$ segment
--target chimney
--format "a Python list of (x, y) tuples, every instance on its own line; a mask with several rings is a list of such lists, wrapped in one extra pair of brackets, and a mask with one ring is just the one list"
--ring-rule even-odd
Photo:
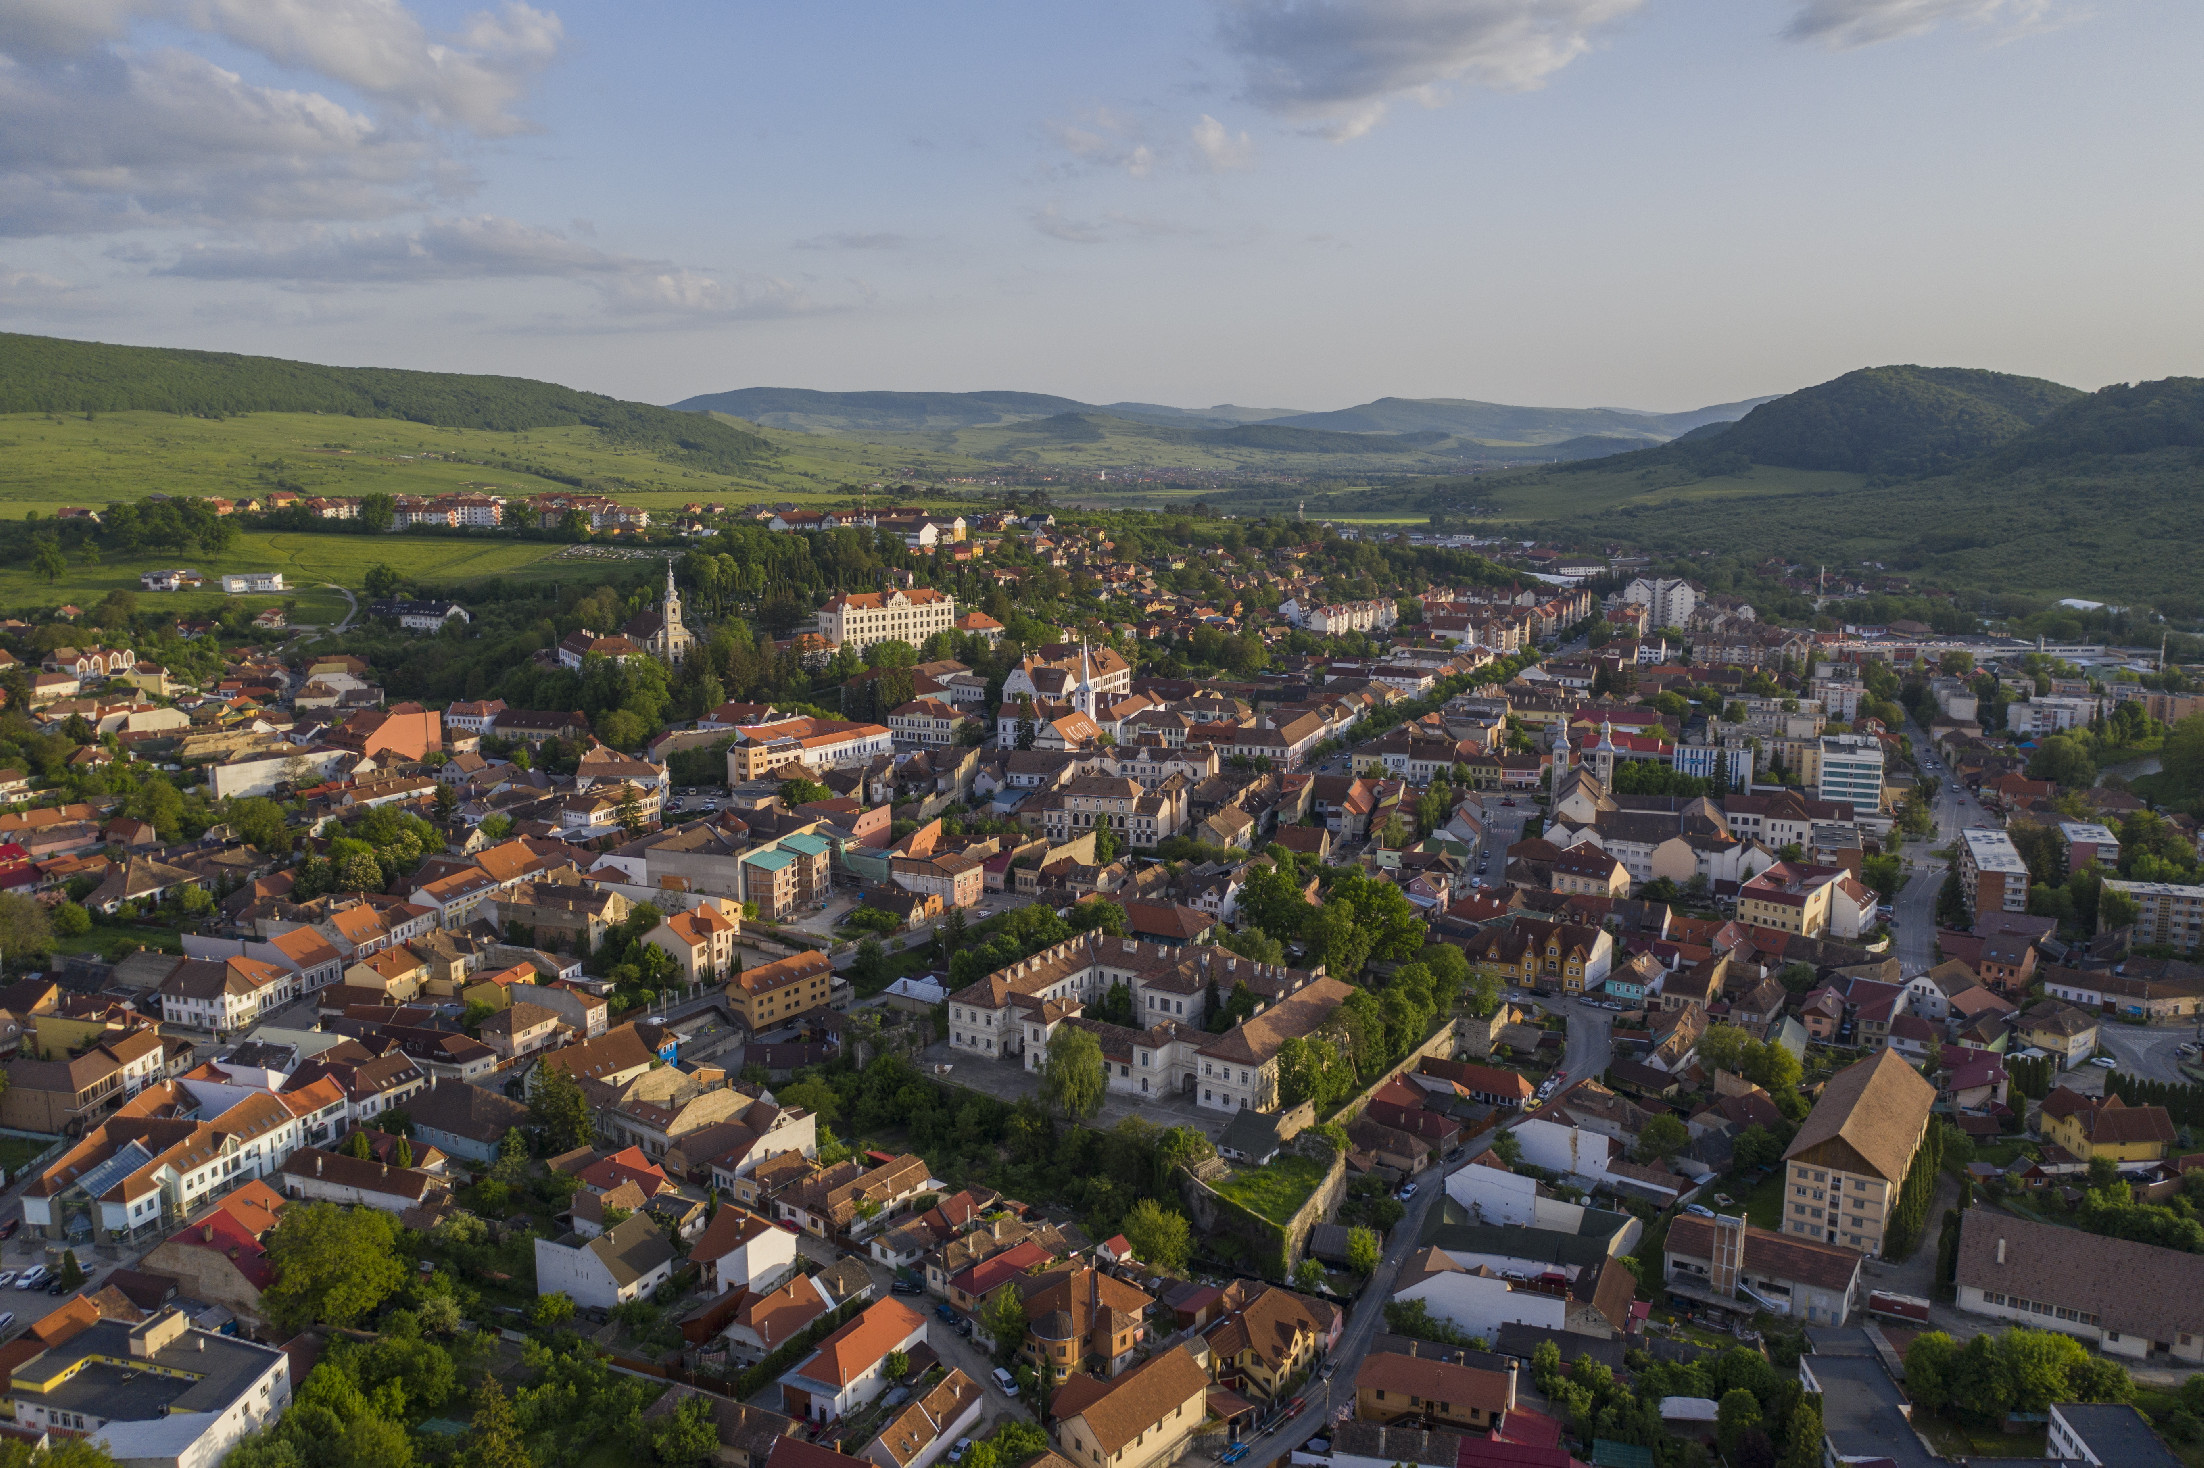
[(2006, 1240), (2001, 1236), (1997, 1241), (1996, 1252), (1996, 1263), (2001, 1266), (2005, 1264), (2006, 1246)]

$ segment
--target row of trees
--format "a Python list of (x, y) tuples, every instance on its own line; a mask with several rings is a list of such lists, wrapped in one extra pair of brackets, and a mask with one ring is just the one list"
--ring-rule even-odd
[(1906, 1351), (1904, 1385), (1917, 1407), (1958, 1416), (1962, 1421), (1981, 1427), (2002, 1426), (2009, 1413), (2044, 1414), (2056, 1402), (2118, 1402), (2131, 1400), (2135, 1388), (2123, 1366), (2090, 1353), (2076, 1338), (2062, 1333), (2011, 1327), (2002, 1332), (1975, 1335), (1962, 1348), (1945, 1332), (1931, 1331), (1915, 1339)]
[(2105, 1090), (2130, 1106), (2158, 1106), (2165, 1109), (2179, 1126), (2204, 1126), (2204, 1087), (2191, 1083), (2174, 1083), (2139, 1077), (2115, 1070), (2107, 1073)]

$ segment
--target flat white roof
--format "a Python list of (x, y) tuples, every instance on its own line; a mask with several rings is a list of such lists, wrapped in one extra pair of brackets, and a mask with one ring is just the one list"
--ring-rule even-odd
[(2204, 899), (2204, 885), (2178, 884), (2107, 879), (2105, 885), (2119, 891), (2131, 894), (2192, 899)]
[(2058, 828), (2062, 837), (2069, 843), (2090, 843), (2116, 846), (2120, 844), (2118, 835), (2102, 824), (2069, 821), (2059, 823)]
[(2005, 831), (1988, 828), (1968, 828), (1961, 833), (1977, 870), (2007, 873), (2025, 873), (2028, 868)]

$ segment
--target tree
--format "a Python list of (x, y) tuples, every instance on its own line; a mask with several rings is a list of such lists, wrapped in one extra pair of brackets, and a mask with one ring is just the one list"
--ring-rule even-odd
[(67, 562), (57, 545), (51, 541), (40, 539), (32, 556), (32, 568), (53, 584), (68, 570)]
[(1939, 1331), (1932, 1331), (1917, 1337), (1906, 1350), (1904, 1384), (1907, 1393), (1918, 1405), (1931, 1412), (1941, 1412), (1951, 1402), (1951, 1374), (1957, 1347), (1949, 1334)]
[(842, 1113), (839, 1097), (832, 1087), (822, 1078), (813, 1076), (781, 1088), (775, 1095), (782, 1106), (797, 1108), (813, 1113), (824, 1123), (832, 1123), (841, 1119)]
[(511, 1404), (497, 1378), (492, 1375), (486, 1377), (475, 1398), (475, 1413), (459, 1461), (464, 1468), (534, 1468), (534, 1461), (528, 1452)]
[(369, 568), (364, 577), (363, 584), (369, 597), (376, 600), (385, 600), (395, 597), (401, 585), (400, 577), (387, 563), (379, 562)]
[(898, 1350), (889, 1353), (885, 1361), (886, 1375), (890, 1380), (900, 1380), (907, 1374), (910, 1368), (909, 1356), (905, 1352)]
[(1004, 1284), (984, 1301), (978, 1322), (993, 1340), (998, 1358), (1007, 1358), (1021, 1343), (1027, 1327), (1027, 1321), (1023, 1304), (1014, 1285)]
[(1044, 1064), (1041, 1091), (1043, 1100), (1054, 1112), (1071, 1120), (1080, 1120), (1099, 1112), (1107, 1089), (1107, 1072), (1098, 1041), (1089, 1032), (1062, 1025), (1050, 1039)]
[(90, 914), (75, 902), (64, 901), (53, 910), (50, 916), (52, 928), (56, 936), (65, 939), (80, 937), (89, 932), (92, 926)]
[(1649, 1119), (1637, 1137), (1637, 1155), (1641, 1161), (1663, 1160), (1684, 1149), (1690, 1142), (1690, 1135), (1684, 1124), (1673, 1116), (1662, 1114)]
[(313, 1323), (348, 1327), (366, 1316), (405, 1284), (406, 1266), (395, 1253), (399, 1231), (393, 1216), (370, 1208), (345, 1209), (329, 1203), (293, 1204), (267, 1237), (267, 1252), (277, 1278), (262, 1292), (265, 1313), (294, 1331)]
[(576, 1314), (576, 1307), (572, 1298), (561, 1291), (538, 1297), (530, 1313), (531, 1323), (540, 1330), (548, 1330), (571, 1322)]
[(595, 1140), (596, 1130), (593, 1112), (575, 1080), (562, 1068), (546, 1066), (538, 1081), (531, 1103), (531, 1120), (543, 1136), (546, 1151), (555, 1154), (587, 1145)]
[(2139, 904), (2130, 894), (2105, 886), (2099, 893), (2097, 909), (2097, 928), (2099, 932), (2107, 932), (2134, 925), (2139, 917)]
[(1762, 1429), (1763, 1415), (1759, 1399), (1749, 1390), (1737, 1388), (1724, 1393), (1718, 1403), (1717, 1440), (1725, 1457), (1734, 1460), (1739, 1446), (1746, 1432)]
[(1294, 1274), (1294, 1283), (1297, 1289), (1311, 1292), (1323, 1289), (1326, 1283), (1326, 1273), (1321, 1262), (1313, 1258), (1304, 1258), (1296, 1267)]
[(64, 1290), (75, 1290), (84, 1283), (86, 1276), (72, 1248), (64, 1251), (60, 1275), (61, 1285)]
[(1350, 1269), (1358, 1275), (1366, 1278), (1375, 1272), (1381, 1258), (1377, 1236), (1369, 1228), (1355, 1227), (1350, 1230), (1348, 1238), (1348, 1262)]
[(1185, 1271), (1191, 1254), (1191, 1236), (1189, 1222), (1181, 1213), (1164, 1207), (1154, 1199), (1142, 1198), (1135, 1202), (1124, 1218), (1120, 1227), (1136, 1258), (1150, 1269), (1162, 1275), (1179, 1276)]
[(293, 845), (288, 829), (288, 814), (279, 803), (269, 798), (256, 796), (230, 801), (224, 818), (237, 838), (268, 855), (287, 855)]
[(671, 1413), (659, 1418), (652, 1424), (649, 1437), (649, 1449), (662, 1468), (699, 1468), (713, 1457), (719, 1446), (718, 1430), (712, 1414), (710, 1398), (701, 1393), (687, 1398)]

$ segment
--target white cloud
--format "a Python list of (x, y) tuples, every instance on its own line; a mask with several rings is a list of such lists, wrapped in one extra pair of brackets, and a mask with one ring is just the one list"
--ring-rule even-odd
[(316, 229), (289, 241), (266, 245), (223, 243), (192, 245), (158, 273), (195, 279), (272, 281), (311, 286), (406, 283), (459, 279), (641, 277), (673, 269), (667, 263), (608, 253), (576, 242), (557, 231), (495, 216), (433, 220), (417, 230)]
[(258, 86), (195, 55), (167, 49), (131, 61), (103, 53), (52, 64), (0, 66), (0, 233), (22, 236), (165, 225), (231, 225), (273, 220), (369, 218), (412, 207), (432, 155), (428, 143), (396, 134), (321, 94)]
[(95, 293), (73, 283), (39, 271), (19, 268), (0, 261), (0, 306), (38, 312), (74, 311), (94, 306)]
[(1254, 148), (1249, 134), (1244, 130), (1235, 135), (1214, 117), (1204, 114), (1191, 130), (1191, 139), (1197, 153), (1209, 170), (1219, 172), (1250, 168), (1253, 164)]
[(535, 76), (555, 55), (564, 31), (557, 16), (511, 0), (500, 11), (477, 13), (457, 36), (436, 40), (399, 0), (189, 0), (184, 10), (190, 22), (282, 64), (313, 72), (436, 125), (491, 136), (509, 135), (527, 128), (511, 111)]
[(0, 6), (0, 52), (76, 52), (100, 43), (120, 38), (134, 19), (171, 9), (168, 0), (9, 0)]
[(1044, 131), (1070, 159), (1070, 170), (1122, 170), (1134, 177), (1145, 177), (1157, 167), (1158, 153), (1145, 138), (1145, 128), (1139, 121), (1107, 109), (1097, 109), (1076, 123), (1050, 121), (1043, 124)]
[(1359, 136), (1377, 124), (1394, 98), (1407, 97), (1431, 106), (1442, 102), (1446, 85), (1457, 83), (1509, 91), (1531, 90), (1589, 49), (1597, 30), (1639, 9), (1644, 0), (1220, 0), (1223, 40), (1244, 62), (1249, 99), (1274, 114), (1310, 122), (1335, 140)]
[[(452, 152), (452, 135), (505, 136), (525, 128), (515, 109), (562, 39), (558, 17), (518, 2), (475, 16), (453, 36), (434, 36), (397, 0), (0, 0), (0, 235), (28, 236), (159, 227), (240, 228), (276, 221), (348, 221), (387, 217), (463, 191), (471, 183)], [(194, 27), (332, 86), (263, 86), (184, 48), (135, 48), (132, 26), (149, 20)]]
[(1255, 149), (1248, 132), (1234, 133), (1214, 117), (1204, 113), (1182, 136), (1142, 118), (1099, 107), (1071, 122), (1052, 120), (1042, 124), (1042, 131), (1064, 157), (1049, 170), (1058, 178), (1096, 172), (1122, 172), (1134, 178), (1146, 178), (1164, 171), (1223, 172), (1252, 167)]
[(548, 279), (578, 282), (597, 291), (607, 311), (615, 315), (702, 319), (755, 319), (806, 314), (828, 309), (797, 283), (763, 275), (727, 278), (667, 262), (609, 252), (579, 242), (558, 231), (495, 216), (433, 220), (416, 230), (316, 229), (284, 241), (258, 245), (226, 243), (189, 246), (158, 274), (202, 280), (270, 282), (298, 289), (324, 291), (350, 286), (396, 286), (458, 281)]
[(1808, 41), (1833, 49), (1847, 49), (1920, 34), (1945, 21), (1956, 21), (1980, 25), (2003, 21), (2020, 30), (2040, 24), (2050, 12), (2049, 0), (1806, 0), (1785, 32), (1789, 39)]

